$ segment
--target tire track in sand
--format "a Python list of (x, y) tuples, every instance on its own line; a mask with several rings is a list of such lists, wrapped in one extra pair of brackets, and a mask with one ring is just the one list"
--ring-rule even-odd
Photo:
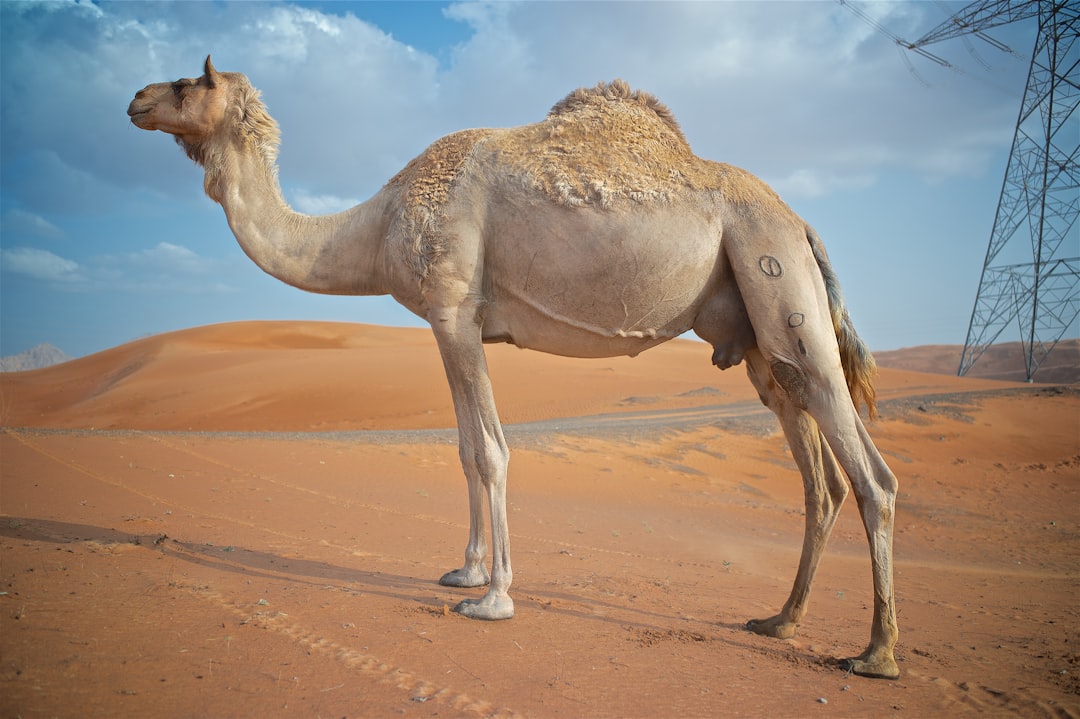
[(279, 612), (259, 611), (244, 607), (215, 591), (192, 586), (173, 585), (194, 596), (234, 615), (241, 624), (250, 624), (261, 629), (273, 632), (313, 653), (332, 659), (369, 680), (391, 686), (408, 695), (410, 700), (422, 703), (433, 702), (450, 708), (457, 712), (495, 719), (516, 719), (522, 715), (506, 707), (498, 707), (489, 701), (471, 696), (457, 689), (441, 685), (405, 668), (385, 662), (373, 655), (336, 641), (331, 640), (288, 620), (286, 615)]
[[(434, 682), (405, 667), (392, 665), (376, 656), (343, 643), (326, 638), (288, 619), (287, 615), (280, 612), (259, 610), (258, 605), (244, 604), (204, 585), (195, 585), (169, 580), (168, 585), (172, 590), (181, 591), (201, 601), (236, 617), (240, 625), (250, 625), (270, 632), (301, 647), (312, 654), (317, 654), (339, 663), (366, 680), (393, 687), (406, 695), (410, 701), (445, 706), (459, 713), (494, 719), (515, 719), (523, 715), (505, 707), (499, 707), (490, 701), (472, 696), (460, 690)], [(39, 529), (38, 531), (58, 542), (73, 541), (69, 538)], [(129, 545), (134, 552), (150, 552), (156, 554), (158, 550), (142, 545)]]

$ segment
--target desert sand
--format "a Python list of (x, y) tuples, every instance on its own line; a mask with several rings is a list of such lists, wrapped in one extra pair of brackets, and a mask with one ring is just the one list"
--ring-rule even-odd
[(868, 638), (872, 586), (865, 538), (853, 500), (845, 506), (817, 578), (809, 615), (796, 639), (780, 641), (748, 633), (743, 623), (775, 612), (787, 596), (798, 558), (803, 524), (801, 482), (776, 425), (741, 370), (715, 371), (703, 344), (680, 339), (632, 359), (572, 360), (492, 345), (487, 353), (511, 449), (509, 500), (517, 616), (495, 624), (463, 619), (448, 608), (483, 591), (440, 587), (436, 578), (461, 564), (467, 529), (465, 484), (457, 459), (452, 408), (434, 343), (428, 331), (317, 323), (244, 323), (199, 328), (150, 338), (44, 370), (0, 374), (0, 717), (360, 717), (425, 716), (646, 717), (1080, 716), (1080, 394), (1076, 385), (1036, 385), (882, 368), (878, 382), (882, 416), (869, 429), (901, 481), (895, 542), (901, 679), (889, 682), (846, 676), (834, 660), (860, 652)]

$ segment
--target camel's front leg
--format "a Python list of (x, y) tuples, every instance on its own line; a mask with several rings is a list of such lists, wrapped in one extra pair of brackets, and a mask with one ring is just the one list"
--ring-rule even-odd
[[(441, 585), (467, 588), (485, 586), (490, 582), (490, 577), (486, 564), (487, 553), (486, 526), (484, 519), (484, 487), (473, 472), (471, 475), (462, 454), (462, 463), (466, 468), (468, 487), (470, 523), (469, 532), (469, 539), (465, 552), (465, 563), (463, 567), (446, 573), (438, 580)], [(459, 448), (465, 443), (459, 437)]]
[(440, 350), (452, 394), (459, 432), (459, 454), (468, 484), (470, 517), (470, 532), (464, 566), (443, 576), (439, 583), (450, 586), (473, 587), (489, 584), (489, 575), (485, 566), (486, 544), (484, 538), (483, 500), (486, 493), (490, 511), (493, 555), (489, 590), (480, 600), (463, 600), (454, 610), (468, 617), (493, 620), (511, 618), (514, 612), (513, 602), (508, 593), (512, 578), (505, 496), (508, 450), (496, 410), (479, 328), (474, 315), (460, 308), (433, 314), (432, 325)]
[(770, 377), (768, 365), (757, 349), (747, 353), (747, 371), (764, 404), (776, 413), (803, 479), (805, 500), (805, 531), (800, 562), (790, 595), (779, 614), (769, 618), (750, 620), (746, 627), (755, 633), (778, 638), (789, 638), (795, 635), (800, 622), (805, 615), (812, 582), (827, 542), (847, 494), (848, 488), (835, 457), (827, 445), (823, 446), (817, 424), (806, 412), (792, 403), (783, 392), (778, 392)]

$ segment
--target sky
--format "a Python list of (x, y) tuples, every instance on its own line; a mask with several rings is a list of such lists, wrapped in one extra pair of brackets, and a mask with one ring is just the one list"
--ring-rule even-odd
[[(1005, 170), (1036, 31), (1033, 19), (989, 31), (1015, 52), (1005, 53), (978, 39), (952, 40), (927, 48), (950, 62), (952, 69), (900, 50), (893, 41), (838, 2), (120, 2), (26, 2), (0, 1), (0, 352), (6, 357), (46, 341), (77, 357), (160, 332), (219, 322), (266, 319), (325, 320), (422, 327), (425, 323), (386, 297), (329, 297), (303, 293), (266, 276), (242, 254), (219, 207), (202, 193), (202, 173), (166, 135), (132, 127), (124, 111), (136, 91), (148, 84), (199, 75), (207, 53), (219, 70), (246, 73), (281, 126), (280, 179), (285, 196), (298, 211), (314, 214), (338, 211), (366, 199), (436, 138), (462, 128), (510, 126), (535, 122), (572, 89), (618, 78), (659, 97), (675, 113), (696, 155), (744, 167), (769, 183), (824, 239), (860, 333), (873, 350), (964, 342)], [(965, 6), (950, 2), (859, 2), (858, 7), (894, 36), (915, 40)]]

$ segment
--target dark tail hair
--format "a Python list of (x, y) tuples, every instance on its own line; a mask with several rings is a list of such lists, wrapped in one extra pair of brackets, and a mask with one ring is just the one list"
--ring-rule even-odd
[(807, 227), (807, 237), (825, 284), (831, 316), (838, 343), (843, 369), (850, 394), (857, 411), (865, 404), (870, 419), (877, 417), (876, 396), (874, 384), (877, 368), (873, 355), (858, 335), (854, 327), (844, 301), (837, 276), (830, 263), (822, 242), (812, 228)]

